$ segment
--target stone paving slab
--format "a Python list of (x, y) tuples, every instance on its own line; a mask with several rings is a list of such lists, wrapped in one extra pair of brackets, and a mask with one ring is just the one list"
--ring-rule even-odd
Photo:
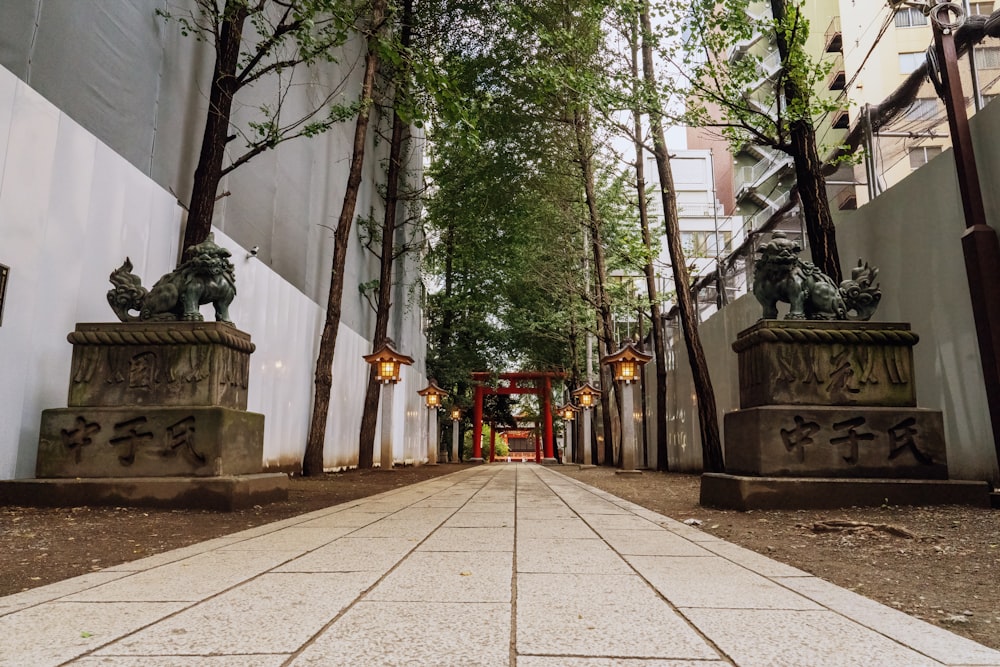
[(628, 563), (670, 602), (678, 607), (804, 610), (818, 610), (822, 607), (809, 599), (730, 561), (714, 557), (635, 556), (630, 555), (625, 557)]
[(384, 572), (388, 571), (417, 546), (418, 541), (412, 538), (368, 538), (347, 536), (292, 560), (273, 570), (277, 572), (365, 572), (369, 571)]
[(245, 655), (262, 651), (289, 654), (295, 651), (329, 623), (341, 611), (377, 580), (375, 573), (269, 573), (220, 595), (190, 607), (178, 614), (106, 646), (96, 652), (95, 656), (164, 655)]
[(1000, 666), (1000, 653), (797, 570), (559, 474), (557, 468), (520, 463), (462, 467), (454, 474), (110, 568), (0, 599), (0, 667), (42, 667), (61, 664), (115, 667), (227, 667), (433, 665), (520, 667), (716, 667), (721, 665), (835, 667)]
[(559, 573), (572, 572), (578, 574), (631, 574), (631, 570), (626, 562), (611, 548), (600, 539), (534, 538), (518, 538), (517, 543), (517, 569), (519, 573), (533, 572), (538, 573)]

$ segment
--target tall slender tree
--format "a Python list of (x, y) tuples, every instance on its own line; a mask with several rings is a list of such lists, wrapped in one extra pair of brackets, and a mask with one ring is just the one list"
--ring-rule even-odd
[(698, 321), (690, 290), (690, 280), (681, 243), (675, 189), (663, 125), (663, 112), (658, 94), (659, 86), (654, 68), (652, 40), (653, 36), (648, 0), (640, 0), (640, 21), (642, 29), (642, 47), (643, 75), (649, 90), (653, 92), (649, 115), (655, 160), (657, 165), (664, 214), (665, 234), (670, 256), (682, 330), (696, 392), (700, 435), (702, 446), (703, 469), (707, 472), (721, 472), (725, 469), (721, 445), (716, 402), (707, 362), (697, 329)]
[(636, 202), (646, 254), (642, 269), (645, 278), (655, 365), (655, 384), (656, 468), (662, 471), (668, 470), (667, 429), (667, 375), (664, 327), (659, 304), (653, 258), (653, 245), (649, 221), (646, 185), (641, 101), (644, 97), (645, 86), (640, 71), (640, 46), (641, 36), (639, 13), (631, 12), (629, 23), (630, 74), (632, 85), (632, 134), (635, 157)]
[[(356, 0), (194, 0), (194, 9), (157, 9), (157, 15), (178, 23), (182, 33), (213, 45), (216, 57), (209, 89), (208, 111), (187, 209), (188, 213), (182, 248), (204, 241), (210, 231), (220, 183), (224, 177), (260, 154), (292, 139), (315, 136), (356, 115), (356, 104), (342, 101), (343, 89), (340, 85), (320, 95), (318, 102), (293, 115), (285, 104), (290, 90), (306, 78), (296, 72), (323, 62), (333, 62), (348, 39), (358, 11)], [(232, 117), (233, 106), (242, 91), (265, 81), (275, 93), (269, 102), (260, 106), (255, 117), (244, 125), (234, 123)], [(238, 138), (245, 144), (240, 152), (232, 147)]]
[[(409, 58), (403, 58), (391, 78), (393, 114), (385, 188), (383, 223), (380, 232), (381, 240), (379, 258), (380, 271), (377, 288), (375, 329), (373, 339), (373, 353), (386, 343), (392, 304), (393, 270), (397, 257), (395, 239), (402, 181), (405, 177), (403, 166), (404, 146), (409, 130), (409, 124), (403, 117), (399, 108), (406, 105), (405, 101), (409, 93)], [(359, 468), (372, 468), (374, 461), (374, 444), (377, 421), (377, 411), (381, 386), (377, 379), (376, 369), (371, 367), (366, 389), (359, 438)], [(403, 0), (402, 5), (399, 46), (404, 53), (411, 48), (413, 26), (413, 0)]]
[(362, 30), (368, 42), (360, 95), (360, 105), (355, 124), (352, 153), (343, 203), (334, 236), (335, 242), (325, 320), (321, 336), (314, 380), (314, 397), (310, 427), (303, 460), (302, 472), (306, 477), (323, 473), (324, 446), (332, 383), (333, 364), (342, 312), (342, 302), (347, 251), (361, 181), (376, 78), (380, 62), (380, 54), (388, 5), (387, 0), (373, 0), (369, 17)]

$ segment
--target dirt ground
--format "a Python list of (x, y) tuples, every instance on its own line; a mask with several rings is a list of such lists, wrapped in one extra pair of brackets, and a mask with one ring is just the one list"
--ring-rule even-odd
[[(956, 506), (856, 508), (837, 510), (735, 512), (698, 506), (699, 476), (648, 472), (635, 476), (617, 476), (611, 468), (578, 469), (564, 465), (558, 471), (678, 520), (696, 520), (699, 529), (754, 550), (994, 648), (1000, 649), (1000, 511)], [(293, 479), (289, 501), (232, 513), (126, 508), (46, 508), (0, 507), (0, 595), (6, 595), (142, 557), (456, 471), (454, 464), (398, 469), (390, 473), (376, 470), (335, 473), (320, 479)]]

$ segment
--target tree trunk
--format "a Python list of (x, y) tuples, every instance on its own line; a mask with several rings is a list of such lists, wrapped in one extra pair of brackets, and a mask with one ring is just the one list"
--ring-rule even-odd
[[(394, 112), (386, 184), (386, 192), (381, 245), (379, 287), (376, 303), (376, 320), (372, 353), (386, 342), (391, 306), (392, 281), (394, 260), (394, 243), (399, 195), (399, 186), (402, 170), (402, 152), (407, 126), (398, 113)], [(373, 366), (368, 379), (359, 436), (359, 468), (372, 468), (379, 399), (381, 387)], [(400, 45), (405, 49), (409, 47), (410, 42), (412, 14), (412, 0), (404, 0)], [(395, 96), (397, 101), (406, 95), (405, 79), (397, 82)]]
[(236, 76), (239, 59), (243, 27), (249, 12), (244, 2), (227, 0), (220, 29), (209, 99), (209, 104), (198, 163), (195, 170), (181, 254), (178, 259), (178, 264), (183, 260), (183, 250), (205, 240), (210, 232), (226, 147), (234, 95), (239, 88)]
[[(322, 475), (323, 471), (325, 433), (332, 385), (332, 370), (341, 315), (344, 275), (348, 243), (355, 213), (363, 166), (367, 133), (372, 105), (372, 97), (379, 61), (377, 50), (377, 35), (369, 36), (361, 94), (362, 104), (356, 122), (351, 160), (342, 209), (334, 235), (335, 243), (325, 322), (321, 337), (314, 382), (315, 394), (309, 433), (304, 456), (302, 472), (304, 476)], [(387, 0), (376, 0), (372, 9), (371, 26), (379, 26), (383, 21)]]
[(794, 152), (793, 156), (797, 181), (797, 189), (802, 213), (804, 217), (812, 261), (838, 284), (843, 280), (836, 239), (836, 232), (827, 195), (826, 183), (822, 171), (823, 163), (818, 154), (816, 146), (816, 134), (811, 122), (805, 121), (797, 121), (791, 124), (791, 139)]
[[(647, 260), (643, 268), (645, 274), (651, 321), (651, 332), (653, 341), (655, 369), (656, 470), (668, 471), (667, 430), (667, 380), (666, 357), (663, 326), (657, 295), (654, 267), (652, 261), (652, 240), (650, 232), (646, 195), (641, 113), (636, 107), (633, 112), (633, 121), (634, 143), (636, 158), (636, 187), (642, 236), (648, 255)], [(637, 91), (640, 87), (639, 56), (639, 25), (633, 24), (633, 33), (631, 41), (631, 73)]]
[[(791, 153), (794, 163), (801, 210), (805, 223), (813, 263), (839, 284), (842, 276), (834, 226), (827, 196), (825, 178), (822, 172), (823, 164), (818, 154), (815, 130), (811, 117), (793, 119), (789, 124)], [(789, 104), (805, 108), (809, 107), (810, 91), (799, 85), (795, 79), (789, 76), (784, 79), (784, 94)], [(779, 29), (776, 33), (778, 51), (782, 62), (788, 62), (793, 45), (789, 44), (785, 32)], [(771, 0), (772, 14), (777, 25), (783, 24), (786, 16), (786, 0)]]
[[(573, 123), (577, 146), (578, 160), (581, 171), (588, 210), (588, 221), (590, 229), (592, 253), (594, 260), (595, 292), (600, 331), (599, 340), (604, 342), (604, 356), (613, 354), (615, 344), (610, 300), (605, 286), (606, 278), (606, 266), (601, 235), (601, 219), (596, 199), (596, 192), (592, 161), (592, 148), (590, 134), (589, 121), (585, 114), (577, 110), (573, 110)], [(600, 398), (604, 439), (604, 464), (614, 465), (614, 444), (617, 431), (617, 425), (612, 412), (612, 403), (610, 396), (614, 382), (610, 372), (603, 365), (600, 370), (602, 392)]]
[[(697, 314), (694, 307), (690, 289), (690, 280), (682, 249), (676, 204), (676, 196), (665, 139), (661, 114), (658, 102), (649, 114), (663, 206), (665, 228), (682, 328), (696, 394), (704, 472), (725, 472), (721, 446), (716, 403), (706, 359), (697, 329)], [(653, 67), (652, 48), (648, 39), (652, 32), (648, 10), (648, 0), (643, 0), (641, 15), (643, 35), (642, 48), (644, 77), (650, 90), (656, 90), (656, 77)]]

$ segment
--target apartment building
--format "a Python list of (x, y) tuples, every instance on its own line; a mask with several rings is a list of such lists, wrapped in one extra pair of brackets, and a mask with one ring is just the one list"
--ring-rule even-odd
[[(814, 119), (821, 158), (829, 157), (850, 129), (863, 122), (867, 107), (881, 102), (902, 84), (906, 77), (923, 63), (933, 38), (929, 20), (920, 9), (900, 0), (878, 2), (867, 0), (805, 0), (801, 7), (810, 27), (805, 49), (830, 70), (815, 88), (814, 96), (834, 102), (836, 109)], [(839, 209), (855, 209), (897, 182), (950, 146), (945, 109), (928, 80), (912, 104), (872, 137), (862, 156), (867, 162), (843, 165), (827, 178), (829, 205)], [(761, 229), (788, 200), (794, 177), (790, 156), (752, 144), (733, 152), (733, 184), (736, 212), (746, 217), (744, 235)], [(974, 49), (972, 58), (964, 57), (960, 66), (969, 115), (996, 96), (1000, 86), (1000, 45), (985, 44)], [(761, 62), (761, 76), (752, 92), (752, 99), (771, 100), (780, 63), (773, 35), (761, 33), (731, 46), (726, 56), (732, 63), (753, 53)], [(963, 1), (969, 14), (992, 14), (997, 3)], [(748, 21), (770, 16), (770, 2), (752, 3)], [(778, 225), (794, 236), (801, 223), (794, 215), (780, 221)]]
[[(851, 105), (847, 111), (850, 126), (863, 121), (866, 105), (882, 102), (915, 69), (923, 63), (933, 38), (930, 22), (920, 9), (902, 2), (874, 3), (839, 0), (842, 49)], [(949, 132), (944, 106), (930, 82), (926, 80), (912, 104), (900, 115), (874, 135), (868, 156), (870, 173), (876, 178), (866, 178), (866, 170), (860, 166), (854, 170), (857, 178), (866, 185), (856, 188), (858, 204), (863, 203), (899, 181), (950, 146)], [(1000, 91), (1000, 45), (987, 43), (973, 48), (972, 57), (963, 57), (959, 65), (968, 114), (972, 115)], [(994, 12), (996, 3), (959, 0), (971, 15), (987, 15)]]

